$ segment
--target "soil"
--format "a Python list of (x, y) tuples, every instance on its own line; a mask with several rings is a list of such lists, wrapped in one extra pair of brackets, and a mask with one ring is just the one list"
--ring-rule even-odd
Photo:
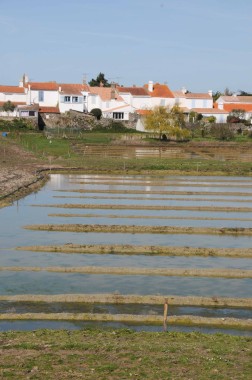
[(0, 191), (0, 207), (5, 206), (13, 201), (22, 197), (27, 194), (40, 188), (42, 183), (48, 179), (46, 170), (47, 168), (31, 153), (24, 150), (10, 141), (10, 140), (4, 142), (2, 136), (0, 139)]

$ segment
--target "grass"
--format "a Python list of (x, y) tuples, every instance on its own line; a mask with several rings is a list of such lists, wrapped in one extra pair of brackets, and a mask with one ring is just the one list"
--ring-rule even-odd
[[(74, 136), (67, 138), (50, 136), (46, 137), (44, 133), (37, 131), (27, 131), (14, 129), (5, 140), (0, 138), (0, 144), (8, 143), (9, 140), (22, 146), (25, 150), (33, 153), (43, 162), (55, 167), (78, 168), (84, 170), (105, 172), (117, 171), (121, 172), (162, 171), (166, 171), (190, 173), (199, 175), (203, 174), (226, 175), (251, 175), (252, 170), (252, 166), (251, 162), (240, 162), (236, 159), (234, 148), (230, 147), (230, 151), (234, 158), (233, 160), (224, 161), (213, 159), (190, 159), (178, 158), (156, 157), (134, 158), (114, 157), (110, 156), (111, 142), (116, 139), (119, 139), (126, 134), (115, 133), (87, 132), (81, 132), (81, 137)], [(100, 145), (104, 146), (104, 150), (102, 154), (98, 155), (89, 155), (88, 152), (78, 151), (75, 144), (85, 150), (85, 145)], [(160, 141), (153, 139), (150, 146), (160, 146)], [(106, 151), (106, 146), (110, 146), (110, 150)], [(140, 137), (139, 142), (143, 141)], [(182, 145), (186, 146), (187, 142)], [(135, 138), (137, 134), (133, 134)]]
[(133, 332), (127, 329), (117, 330), (106, 330), (89, 329), (76, 331), (56, 331), (42, 330), (27, 332), (8, 332), (0, 334), (1, 348), (0, 375), (2, 379), (68, 379), (121, 379), (179, 379), (250, 379), (252, 369), (251, 352), (252, 339), (247, 337), (237, 337), (220, 334), (208, 335), (197, 333), (165, 333)]

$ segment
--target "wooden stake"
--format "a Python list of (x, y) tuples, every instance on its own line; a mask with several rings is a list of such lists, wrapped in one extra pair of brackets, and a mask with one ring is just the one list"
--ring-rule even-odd
[(167, 322), (168, 306), (168, 301), (169, 300), (165, 299), (164, 308), (164, 312), (163, 327), (165, 333), (167, 330)]

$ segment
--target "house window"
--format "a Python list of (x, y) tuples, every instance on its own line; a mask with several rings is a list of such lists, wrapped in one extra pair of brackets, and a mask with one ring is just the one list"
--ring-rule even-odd
[(35, 111), (29, 111), (29, 116), (34, 117), (35, 115)]
[(120, 120), (124, 119), (124, 113), (122, 112), (113, 112), (113, 119), (120, 119)]
[(21, 111), (21, 117), (28, 117), (29, 116), (29, 112), (27, 111)]
[(87, 100), (87, 96), (85, 94), (83, 97), (83, 101), (85, 102)]
[(38, 98), (39, 102), (43, 102), (44, 100), (44, 91), (39, 91), (38, 94)]
[(72, 99), (72, 103), (78, 103), (79, 101), (78, 100), (78, 96), (73, 96)]
[(64, 96), (64, 102), (66, 103), (70, 103), (71, 99), (70, 96)]

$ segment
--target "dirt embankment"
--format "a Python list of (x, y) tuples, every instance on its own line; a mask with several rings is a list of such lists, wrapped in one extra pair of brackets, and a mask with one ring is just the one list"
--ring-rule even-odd
[(8, 204), (14, 200), (18, 199), (31, 192), (39, 188), (43, 182), (47, 180), (47, 174), (44, 167), (34, 155), (13, 144), (11, 141), (4, 141), (2, 137), (0, 139), (0, 208)]

